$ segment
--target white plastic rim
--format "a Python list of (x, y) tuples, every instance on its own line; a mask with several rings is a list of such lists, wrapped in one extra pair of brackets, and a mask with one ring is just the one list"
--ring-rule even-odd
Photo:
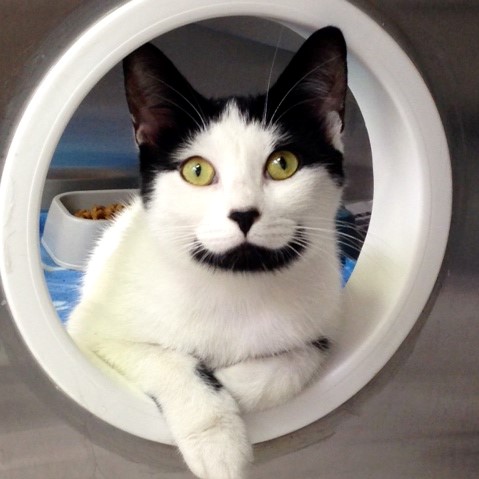
[(63, 130), (81, 101), (100, 78), (133, 49), (159, 35), (185, 24), (214, 17), (243, 15), (263, 17), (286, 24), (304, 36), (323, 26), (335, 25), (343, 29), (349, 48), (350, 87), (362, 112), (371, 143), (374, 173), (374, 207), (369, 233), (356, 268), (346, 288), (346, 324), (341, 341), (318, 382), (286, 405), (246, 417), (252, 442), (261, 442), (292, 432), (330, 413), (364, 387), (388, 361), (411, 330), (427, 301), (437, 278), (448, 237), (451, 207), (451, 171), (445, 135), (436, 107), (420, 75), (408, 57), (386, 32), (364, 13), (344, 0), (256, 0), (252, 1), (196, 0), (131, 0), (100, 19), (82, 34), (53, 65), (34, 92), (15, 131), (5, 163), (0, 190), (1, 245), (0, 265), (5, 297), (13, 319), (27, 346), (40, 366), (65, 394), (103, 420), (134, 435), (164, 443), (173, 443), (167, 427), (151, 401), (129, 390), (91, 365), (69, 339), (55, 313), (45, 284), (39, 256), (38, 223), (41, 196), (50, 161)]

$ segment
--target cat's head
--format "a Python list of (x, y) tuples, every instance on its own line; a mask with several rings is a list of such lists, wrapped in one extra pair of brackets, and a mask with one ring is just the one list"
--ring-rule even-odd
[(266, 94), (254, 97), (234, 97), (222, 99), (206, 99), (197, 92), (163, 53), (150, 44), (142, 46), (123, 61), (127, 99), (140, 152), (141, 192), (151, 225), (163, 245), (196, 263), (222, 270), (246, 272), (274, 271), (283, 269), (322, 250), (330, 254), (330, 244), (335, 239), (334, 220), (340, 202), (343, 181), (341, 133), (343, 129), (345, 97), (347, 88), (346, 46), (341, 32), (332, 26), (316, 32), (307, 40)]

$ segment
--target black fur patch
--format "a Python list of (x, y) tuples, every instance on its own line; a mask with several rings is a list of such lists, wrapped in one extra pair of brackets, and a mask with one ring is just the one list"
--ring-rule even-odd
[(154, 396), (153, 395), (149, 395), (149, 396), (155, 404), (160, 412), (160, 413), (162, 412), (162, 408), (160, 403), (158, 399)]
[(279, 270), (288, 266), (293, 262), (300, 258), (306, 247), (306, 241), (302, 229), (298, 228), (295, 238), (285, 246), (279, 249), (271, 249), (258, 246), (246, 242), (222, 254), (215, 254), (202, 247), (195, 247), (191, 252), (192, 257), (199, 262), (215, 269), (237, 272), (248, 273), (265, 272)]
[(210, 387), (217, 391), (222, 390), (223, 386), (214, 375), (214, 372), (205, 365), (203, 363), (199, 363), (196, 369), (196, 372), (201, 379)]
[(331, 343), (329, 339), (325, 337), (322, 337), (317, 340), (313, 341), (312, 344), (315, 347), (319, 350), (324, 352), (329, 350), (331, 346)]
[(294, 238), (288, 244), (282, 248), (276, 249), (270, 249), (248, 243), (244, 243), (224, 253), (220, 254), (213, 253), (202, 247), (196, 247), (191, 252), (191, 256), (197, 261), (208, 266), (226, 271), (230, 271), (244, 273), (253, 273), (279, 270), (288, 266), (294, 261), (300, 258), (307, 246), (307, 242), (303, 230), (299, 227)]

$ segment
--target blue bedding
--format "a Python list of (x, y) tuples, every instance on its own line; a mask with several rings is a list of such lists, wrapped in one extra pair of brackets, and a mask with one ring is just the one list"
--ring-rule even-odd
[[(82, 272), (74, 270), (67, 269), (57, 265), (51, 258), (45, 249), (41, 245), (41, 260), (48, 289), (54, 306), (62, 322), (66, 321), (71, 311), (78, 301), (79, 295), (79, 290), (82, 276)], [(40, 238), (43, 233), (44, 225), (46, 220), (47, 212), (43, 210), (40, 216)]]

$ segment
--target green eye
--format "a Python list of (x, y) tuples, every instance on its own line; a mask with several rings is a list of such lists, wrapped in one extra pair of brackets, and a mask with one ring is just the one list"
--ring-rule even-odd
[(295, 154), (289, 151), (283, 150), (285, 151), (277, 151), (270, 155), (266, 163), (266, 170), (270, 177), (274, 180), (284, 180), (293, 176), (298, 169), (299, 165), (299, 161)]
[(198, 186), (208, 186), (213, 182), (215, 175), (215, 169), (208, 161), (201, 157), (196, 156), (187, 160), (181, 165), (180, 172), (184, 180), (193, 185)]

